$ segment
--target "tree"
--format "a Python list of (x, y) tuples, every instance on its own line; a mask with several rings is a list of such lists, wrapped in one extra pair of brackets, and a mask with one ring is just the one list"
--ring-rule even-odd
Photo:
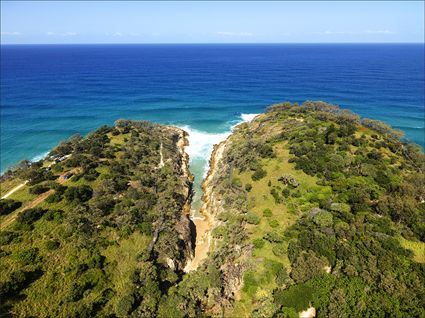
[(327, 129), (325, 135), (325, 143), (328, 144), (335, 144), (336, 140), (337, 140), (337, 136), (336, 129), (335, 125), (332, 123)]
[[(297, 313), (298, 312), (302, 311), (308, 308), (310, 303), (312, 299), (312, 291), (311, 287), (305, 284), (298, 285), (292, 286), (285, 290), (279, 289), (274, 293), (274, 297), (276, 302), (282, 306), (283, 306), (295, 309)], [(287, 310), (288, 314), (292, 312), (291, 310)]]
[(255, 248), (260, 249), (264, 246), (265, 242), (263, 239), (259, 238), (257, 240), (256, 238), (253, 242), (253, 244)]
[(84, 202), (89, 200), (92, 196), (93, 192), (90, 186), (86, 185), (82, 185), (80, 186), (72, 187), (68, 187), (65, 192), (64, 195), (67, 201), (72, 202)]
[(284, 174), (277, 180), (283, 183), (284, 185), (288, 185), (295, 188), (299, 186), (299, 184), (298, 182), (293, 175), (289, 174)]
[(49, 190), (49, 187), (44, 185), (37, 184), (29, 189), (29, 193), (38, 195), (45, 192)]
[(62, 200), (62, 196), (56, 192), (54, 193), (53, 193), (47, 197), (45, 201), (48, 203), (52, 203), (59, 202)]
[(30, 225), (42, 217), (46, 210), (42, 209), (43, 208), (35, 207), (37, 208), (33, 208), (27, 209), (18, 214), (16, 220), (18, 223)]
[(303, 283), (312, 278), (320, 275), (324, 273), (324, 267), (328, 265), (328, 263), (324, 257), (318, 257), (312, 250), (307, 252), (303, 252), (296, 260), (292, 266), (291, 276), (295, 282), (299, 283)]
[(267, 208), (263, 211), (263, 216), (266, 217), (271, 217), (273, 215), (271, 209)]
[(257, 181), (263, 178), (267, 175), (267, 173), (262, 167), (258, 167), (254, 172), (252, 176), (252, 180), (255, 181)]
[(10, 213), (21, 207), (22, 203), (23, 202), (13, 200), (11, 199), (1, 199), (0, 202), (0, 215), (5, 215)]
[(245, 219), (247, 223), (257, 225), (255, 224), (259, 224), (260, 220), (260, 218), (256, 213), (252, 212), (249, 212), (245, 215)]
[(38, 255), (39, 250), (37, 249), (39, 248), (30, 248), (20, 252), (16, 255), (17, 260), (22, 264), (25, 265), (29, 265), (37, 263), (40, 259)]
[(30, 185), (34, 185), (43, 181), (47, 180), (51, 180), (55, 178), (52, 173), (52, 172), (42, 167), (40, 167), (34, 163), (29, 167), (29, 168), (21, 172), (22, 176), (21, 177), (28, 180)]
[(332, 213), (322, 210), (314, 216), (313, 219), (314, 222), (321, 227), (328, 227), (332, 226), (333, 222), (333, 218)]
[(287, 251), (286, 246), (280, 243), (278, 244), (273, 244), (272, 250), (273, 254), (277, 256), (281, 256), (285, 255)]

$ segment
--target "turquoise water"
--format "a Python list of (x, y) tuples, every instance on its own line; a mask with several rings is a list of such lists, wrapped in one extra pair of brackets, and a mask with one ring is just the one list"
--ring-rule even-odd
[(322, 100), (349, 108), (363, 116), (383, 120), (405, 131), (407, 137), (424, 147), (424, 44), (328, 44), (322, 45), (292, 44), (278, 45), (257, 45), (5, 45), (1, 45), (1, 172), (23, 159), (40, 158), (60, 141), (76, 133), (84, 134), (103, 124), (111, 124), (118, 118), (143, 119), (185, 127), (190, 133), (191, 170), (195, 173), (197, 188), (205, 171), (212, 145), (225, 137), (232, 126), (241, 121), (242, 114), (261, 113), (269, 104), (286, 100), (296, 102), (307, 100)]

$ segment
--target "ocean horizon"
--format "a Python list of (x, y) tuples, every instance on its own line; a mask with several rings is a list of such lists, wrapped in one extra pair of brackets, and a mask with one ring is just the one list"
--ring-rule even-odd
[(1, 243), (0, 316), (27, 317), (274, 317), (425, 317), (423, 297), (425, 293), (425, 209), (425, 55), (423, 3), (412, 1), (304, 1), (123, 1), (1, 1), (0, 86), (0, 239)]
[(119, 118), (150, 121), (178, 126), (189, 131), (191, 166), (198, 187), (205, 172), (213, 144), (226, 138), (233, 126), (253, 114), (262, 113), (269, 104), (285, 101), (302, 103), (306, 100), (322, 100), (351, 110), (364, 117), (381, 120), (405, 132), (407, 139), (424, 147), (424, 44), (358, 44), (151, 44), (1, 45), (1, 173), (23, 159), (37, 160), (42, 158), (61, 141), (77, 133), (84, 135), (104, 124), (112, 125)]

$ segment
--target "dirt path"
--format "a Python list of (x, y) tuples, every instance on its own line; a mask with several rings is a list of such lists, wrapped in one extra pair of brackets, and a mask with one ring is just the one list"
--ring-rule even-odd
[[(16, 219), (18, 214), (22, 211), (26, 209), (33, 208), (35, 207), (44, 201), (47, 197), (55, 192), (55, 190), (51, 189), (46, 192), (43, 193), (33, 200), (26, 204), (22, 207), (8, 215), (1, 221), (0, 228), (2, 230), (9, 226)], [(70, 173), (74, 173), (78, 171), (78, 168), (75, 168), (71, 170), (62, 174), (57, 178), (57, 183), (62, 184), (68, 180), (64, 177)], [(25, 181), (20, 188), (21, 188), (29, 181)], [(17, 191), (16, 186), (13, 190)], [(8, 195), (10, 195), (9, 192)]]
[(2, 230), (10, 225), (17, 217), (19, 213), (20, 212), (26, 209), (34, 208), (35, 207), (46, 199), (50, 194), (54, 193), (53, 189), (48, 190), (48, 191), (43, 193), (33, 200), (31, 201), (27, 204), (11, 214), (5, 217), (5, 219), (1, 221), (0, 229)]
[(18, 185), (12, 189), (3, 196), (2, 195), (1, 199), (5, 199), (11, 195), (15, 192), (22, 188), (28, 181), (26, 181)]
[(158, 167), (161, 168), (164, 166), (163, 151), (163, 145), (161, 142), (160, 147), (160, 162)]

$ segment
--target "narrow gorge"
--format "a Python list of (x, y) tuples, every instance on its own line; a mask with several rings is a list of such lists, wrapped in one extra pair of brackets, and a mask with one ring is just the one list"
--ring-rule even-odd
[(217, 173), (217, 167), (222, 156), (226, 141), (222, 141), (218, 145), (214, 145), (209, 164), (207, 175), (202, 182), (202, 204), (198, 215), (193, 216), (192, 219), (196, 228), (196, 245), (193, 258), (189, 260), (185, 268), (185, 272), (189, 272), (197, 269), (200, 264), (205, 260), (210, 249), (212, 239), (211, 232), (214, 227), (216, 222), (215, 218), (214, 207), (216, 204), (210, 183), (211, 181)]
[[(382, 122), (362, 118), (348, 111), (323, 102), (306, 102), (302, 105), (286, 103), (273, 105), (265, 112), (233, 127), (231, 133), (203, 135), (197, 131), (141, 121), (118, 120), (113, 127), (104, 126), (84, 137), (77, 135), (61, 143), (39, 162), (24, 162), (1, 177), (1, 194), (0, 215), (2, 225), (0, 233), (0, 278), (1, 314), (6, 316), (69, 317), (160, 317), (164, 318), (211, 317), (292, 317), (424, 316), (423, 301), (425, 295), (424, 258), (424, 216), (425, 178), (421, 170), (425, 163), (425, 156), (420, 148), (401, 139), (401, 134)], [(205, 157), (211, 150), (213, 139), (215, 143), (205, 175)]]

